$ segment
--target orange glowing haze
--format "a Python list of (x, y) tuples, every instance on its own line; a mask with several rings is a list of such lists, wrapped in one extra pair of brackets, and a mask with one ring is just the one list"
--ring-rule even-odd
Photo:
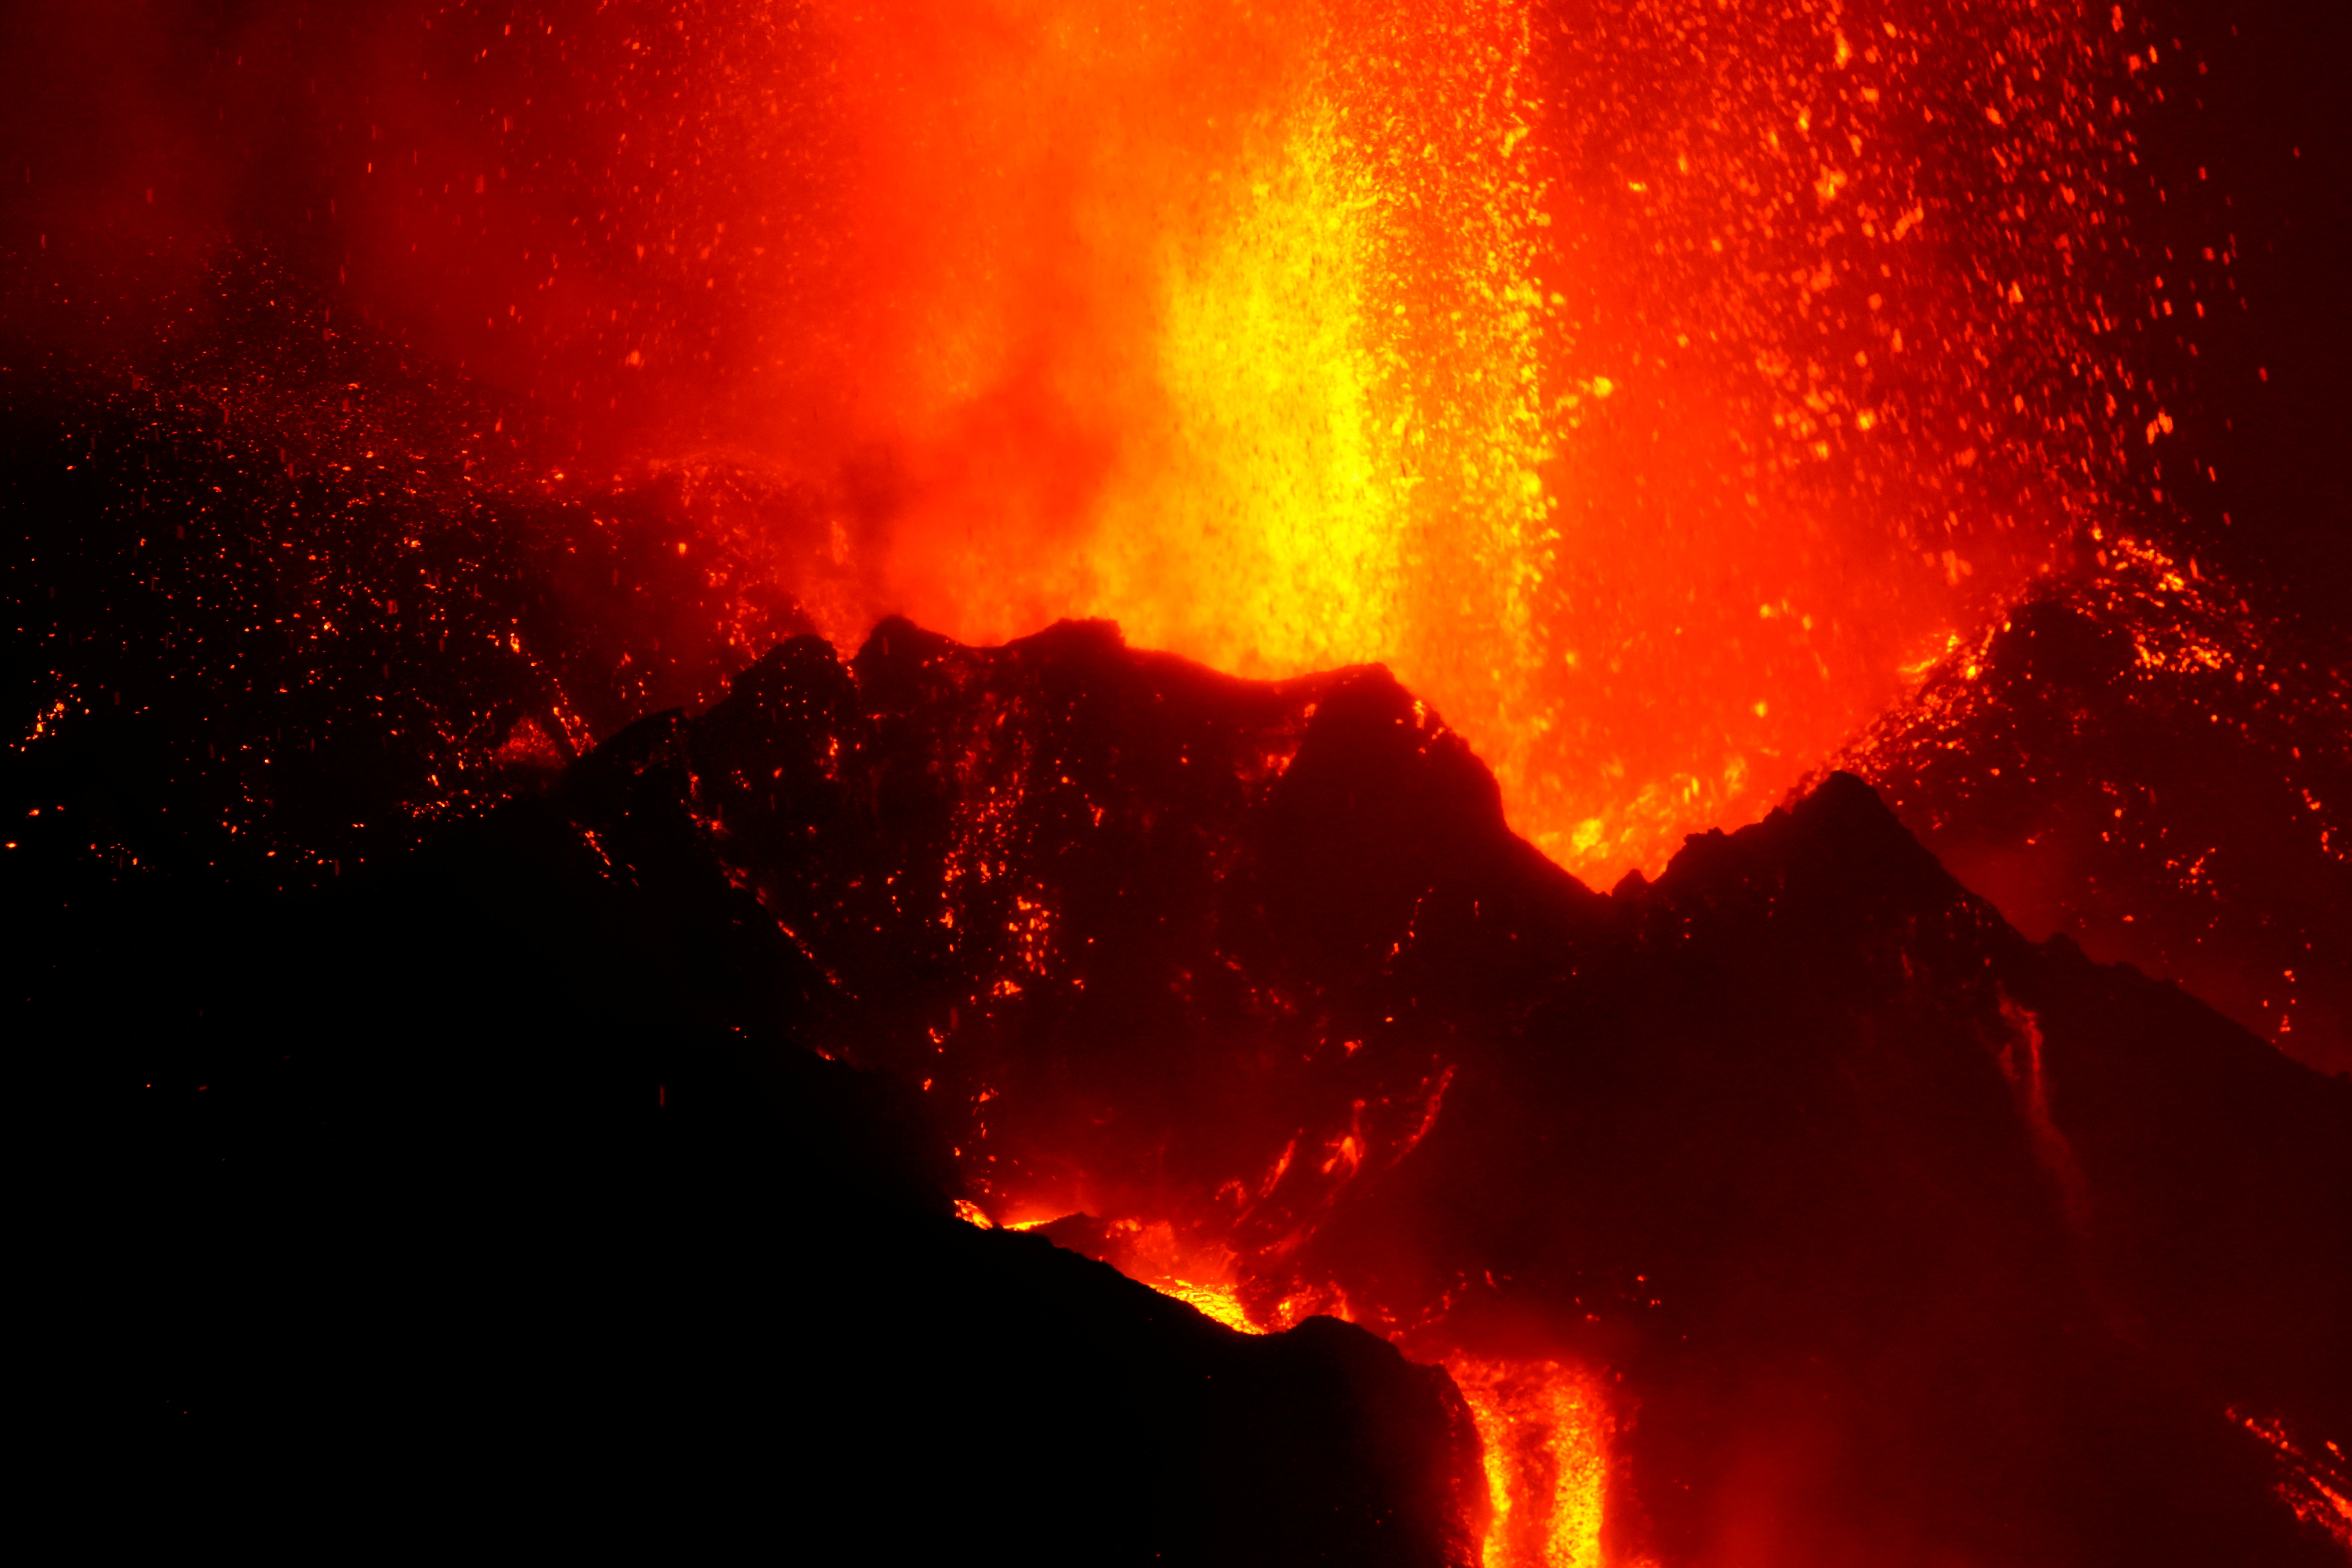
[[(1370, 4), (938, 0), (817, 6), (789, 27), (708, 12), (734, 29), (687, 74), (701, 102), (616, 92), (659, 184), (616, 185), (609, 234), (654, 237), (682, 311), (721, 284), (761, 416), (731, 426), (730, 444), (839, 495), (822, 592), (795, 583), (828, 635), (852, 645), (888, 609), (970, 641), (999, 641), (1068, 616), (1115, 618), (1132, 642), (1268, 677), (1378, 659), (1429, 700), (1498, 772), (1513, 825), (1588, 879), (1659, 865), (1687, 830), (1756, 816), (1901, 690), (1912, 671), (2059, 552), (2076, 519), (2120, 484), (2124, 439), (2158, 413), (2101, 337), (2116, 324), (2077, 268), (2114, 245), (2137, 28), (2017, 3), (1752, 7), (1671, 0), (1544, 8), (1506, 0)], [(680, 333), (640, 319), (626, 363), (650, 365)]]

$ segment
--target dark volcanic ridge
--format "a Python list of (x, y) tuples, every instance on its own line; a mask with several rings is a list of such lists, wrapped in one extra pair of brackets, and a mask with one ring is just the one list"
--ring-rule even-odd
[(2146, 539), (2106, 538), (2078, 576), (2043, 584), (1937, 665), (1914, 699), (1887, 712), (1841, 759), (1879, 788), (1903, 820), (1972, 889), (1990, 898), (2011, 921), (2037, 936), (2063, 932), (2096, 956), (2172, 979), (2297, 1058), (2327, 1072), (2352, 1069), (2352, 661), (2340, 645), (2257, 612), (2242, 586), (2189, 552), (2177, 557)]
[[(642, 1468), (721, 1526), (777, 1500), (855, 1535), (909, 1481), (941, 1500), (936, 1540), (1077, 1560), (1465, 1562), (1483, 1499), (1451, 1384), (1328, 1320), (1250, 1341), (1050, 1246), (946, 1218), (949, 1201), (1156, 1222), (1228, 1258), (1254, 1306), (1307, 1296), (1421, 1356), (1558, 1357), (1596, 1370), (1612, 1392), (1612, 1550), (1665, 1561), (2340, 1562), (2326, 1500), (2352, 1412), (2352, 1083), (2302, 1068), (2173, 986), (2021, 935), (1946, 874), (1864, 784), (1842, 774), (1759, 826), (1696, 837), (1657, 882), (1592, 893), (1507, 832), (1491, 777), (1445, 726), (1376, 668), (1264, 685), (1125, 648), (1109, 626), (1069, 624), (998, 649), (968, 648), (893, 620), (846, 664), (814, 637), (775, 647), (703, 714), (656, 713), (561, 771), (517, 764), (505, 805), (429, 833), (420, 852), (300, 896), (239, 891), (196, 875), (122, 875), (66, 839), (25, 842), (12, 883), (35, 1039), (98, 1073), (109, 1231), (148, 1289), (114, 1297), (137, 1406), (198, 1437), (321, 1430), (399, 1449), (499, 1431), (534, 1454), (502, 1495), (543, 1501)], [(1047, 1476), (1054, 1523), (1001, 1506)]]
[[(354, 314), (263, 250), (165, 252), (150, 266), (11, 287), (0, 363), (0, 515), (12, 545), (1, 565), (16, 614), (0, 635), (17, 726), (0, 799), (19, 842), (52, 837), (118, 865), (292, 891), (406, 851), (432, 824), (494, 807), (522, 772), (562, 764), (650, 712), (709, 707), (769, 647), (818, 630), (845, 647), (889, 606), (861, 563), (887, 552), (888, 525), (854, 473), (814, 486), (734, 451), (647, 464), (554, 440), (549, 408), (467, 378)], [(2213, 541), (2126, 538), (2084, 541), (2080, 574), (2050, 581), (1953, 654), (1843, 759), (1952, 869), (2034, 937), (2064, 932), (2095, 954), (2178, 981), (2294, 1057), (2330, 1072), (2352, 1064), (2352, 793), (2343, 737), (2352, 726), (2352, 651), (2335, 625), (2294, 621), (2259, 563), (2216, 558)]]

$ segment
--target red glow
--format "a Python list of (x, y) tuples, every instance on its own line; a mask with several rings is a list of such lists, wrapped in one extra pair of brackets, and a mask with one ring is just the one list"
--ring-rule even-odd
[[(1073, 616), (1116, 619), (1130, 643), (1265, 679), (1380, 660), (1413, 691), (1413, 745), (1467, 744), (1496, 771), (1512, 826), (1589, 883), (1659, 868), (1689, 831), (1755, 818), (1833, 758), (1883, 781), (1925, 771), (1986, 712), (1977, 662), (2037, 583), (2081, 565), (2111, 620), (2155, 602), (2168, 618), (2129, 626), (2144, 681), (2267, 686), (2284, 736), (2339, 723), (2346, 688), (2221, 634), (2231, 595), (2120, 527), (2178, 507), (2139, 475), (2197, 434), (2148, 379), (2139, 323), (2199, 321), (2229, 287), (2229, 247), (2199, 268), (2138, 254), (2131, 213), (2152, 199), (2133, 128), (2189, 62), (2124, 10), (1988, 0), (1728, 8), (1706, 0), (1615, 0), (1565, 13), (1515, 0), (941, 0), (890, 5), (698, 0), (670, 7), (467, 8), (401, 19), (334, 98), (330, 218), (352, 300), (507, 399), (545, 461), (519, 475), (446, 442), (435, 493), (488, 484), (572, 510), (599, 566), (566, 609), (583, 625), (635, 595), (656, 600), (590, 681), (504, 624), (488, 646), (545, 683), (546, 707), (478, 737), (442, 723), (415, 770), (445, 805), (459, 789), (444, 757), (549, 771), (646, 710), (715, 696), (728, 669), (799, 628), (851, 649), (889, 612), (977, 645)], [(1438, 1118), (1454, 1070), (1433, 1048), (1427, 1071), (1293, 1134), (1273, 1123), (1148, 1153), (972, 1092), (963, 1217), (1017, 1228), (1097, 1215), (1063, 1239), (1241, 1331), (1277, 1331), (1318, 1311), (1362, 1321), (1453, 1371), (1487, 1446), (1491, 1568), (1601, 1562), (1608, 1443), (1624, 1412), (1563, 1352), (1490, 1356), (1438, 1298), (1348, 1296), (1302, 1261), (1340, 1196), (1395, 1170)], [(962, 1002), (967, 1030), (1075, 968), (1045, 892), (1002, 887), (1014, 795), (961, 787), (942, 896), (949, 946), (1002, 915), (1005, 965)], [(2079, 1224), (2081, 1173), (2051, 1117), (2037, 1020), (2004, 999), (2000, 1066)], [(2335, 1002), (2305, 965), (2231, 1005), (2278, 1038), (2326, 1026)], [(357, 447), (374, 412), (299, 410), (225, 375), (217, 400)], [(345, 506), (416, 493), (404, 456), (366, 437), (362, 475), (305, 472)], [(300, 584), (316, 641), (401, 616), (398, 598), (328, 595), (324, 563)], [(1279, 776), (1315, 709), (1301, 685), (1273, 689), (1254, 768)], [(2313, 773), (2291, 824), (2332, 869), (2346, 860), (2341, 796)], [(2147, 851), (2188, 900), (2231, 868), (2157, 826)], [(2301, 1469), (2289, 1501), (2334, 1531), (2345, 1500), (2325, 1467), (2246, 1420)], [(409, 596), (409, 618), (447, 628), (465, 573), (454, 567)], [(34, 710), (31, 741), (100, 699), (72, 689)]]

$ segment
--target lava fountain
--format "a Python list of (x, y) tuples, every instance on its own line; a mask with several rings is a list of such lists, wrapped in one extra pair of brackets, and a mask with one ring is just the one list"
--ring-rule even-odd
[[(965, 773), (937, 889), (888, 895), (962, 970), (919, 997), (912, 963), (875, 962), (872, 1060), (950, 1103), (972, 1224), (1035, 1229), (1252, 1333), (1326, 1313), (1362, 1321), (1450, 1372), (1485, 1444), (1487, 1568), (1623, 1560), (1606, 1526), (1619, 1408), (1566, 1285), (1527, 1321), (1456, 1310), (1481, 1286), (1470, 1267), (1439, 1286), (1318, 1232), (1359, 1175), (1393, 1173), (1432, 1131), (1466, 1049), (1433, 1024), (1309, 1016), (1272, 980), (1249, 993), (1265, 1072), (1170, 1134), (1139, 1073), (1082, 1116), (1066, 1084), (1021, 1089), (1024, 987), (1083, 993), (1094, 936), (1067, 940), (1074, 895), (1019, 857), (1073, 814), (1071, 776), (1015, 778), (1058, 721), (1024, 681), (1056, 658), (1109, 660), (1083, 627), (989, 654), (1064, 619), (1116, 621), (1128, 641), (1268, 685), (1202, 685), (1231, 711), (1236, 786), (1270, 795), (1315, 734), (1354, 724), (1446, 780), (1465, 822), (1477, 815), (1471, 753), (1491, 767), (1509, 826), (1567, 872), (1636, 900), (1689, 833), (1761, 816), (1925, 681), (1937, 701), (1881, 753), (1932, 756), (2011, 609), (2083, 556), (2139, 561), (2177, 596), (2205, 577), (2122, 537), (2177, 517), (2201, 482), (2189, 407), (2158, 393), (2145, 333), (2230, 297), (2234, 237), (2155, 272), (2137, 235), (2155, 189), (2134, 131), (2194, 62), (2130, 8), (2005, 0), (1804, 0), (1744, 8), (1712, 0), (1150, 0), (686, 1), (371, 16), (339, 53), (266, 13), (215, 53), (307, 84), (326, 171), (300, 197), (317, 266), (365, 320), (461, 368), (499, 409), (404, 493), (498, 489), (579, 512), (548, 552), (578, 592), (554, 634), (488, 624), (488, 638), (545, 681), (544, 713), (433, 751), (513, 770), (562, 763), (662, 701), (623, 667), (683, 640), (730, 648), (731, 676), (788, 631), (816, 631), (882, 684), (917, 664), (990, 696), (1002, 740), (943, 741), (926, 766)], [(864, 865), (826, 909), (748, 851), (738, 875), (817, 971), (883, 943)], [(580, 605), (652, 584), (667, 607), (630, 633), (602, 710), (551, 645), (594, 620)], [(478, 556), (422, 574), (436, 657)], [(401, 601), (370, 578), (333, 612), (313, 586), (311, 641)], [(2004, 994), (1990, 1016), (2011, 1020), (2041, 1097), (2041, 1026)], [(377, 460), (343, 389), (327, 437)], [(1121, 1119), (1159, 1129), (1150, 1159), (1108, 1143)], [(619, 514), (651, 492), (669, 510), (635, 537)], [(1591, 896), (1538, 878), (1549, 920)], [(1210, 946), (1171, 986), (1248, 957)], [(739, 822), (789, 816), (744, 784)], [(1608, 1287), (1633, 1309), (1660, 1307), (1632, 1273)], [(812, 775), (841, 782), (848, 724)]]
[(1760, 810), (2001, 595), (2059, 559), (2074, 518), (2120, 482), (2124, 405), (2105, 409), (2101, 309), (2074, 261), (2103, 247), (2115, 195), (2095, 91), (2125, 53), (2115, 28), (1986, 6), (1969, 16), (1642, 5), (1574, 13), (1470, 5), (1298, 8), (1250, 21), (1274, 35), (1237, 70), (1214, 50), (1249, 29), (1204, 7), (1140, 21), (1064, 8), (987, 10), (992, 48), (949, 50), (952, 67), (858, 114), (890, 153), (873, 190), (907, 193), (890, 248), (919, 257), (887, 314), (903, 324), (866, 428), (901, 478), (886, 573), (898, 608), (970, 640), (995, 641), (1068, 613), (1115, 618), (1138, 641), (1261, 676), (1380, 660), (1434, 703), (1496, 767), (1517, 826), (1588, 879), (1657, 865), (1688, 829)]
[[(1769, 806), (2023, 583), (2070, 560), (2077, 523), (2094, 510), (2155, 506), (2130, 458), (2172, 428), (2126, 339), (2146, 293), (2128, 233), (2133, 126), (2174, 64), (2124, 12), (1983, 3), (1728, 9), (1696, 0), (1567, 8), (1502, 3), (1244, 5), (726, 5), (508, 18), (461, 9), (406, 41), (423, 79), (385, 84), (373, 160), (346, 184), (361, 293), (432, 327), (448, 355), (527, 390), (600, 451), (764, 466), (829, 495), (830, 527), (773, 570), (845, 648), (887, 611), (983, 643), (1077, 615), (1116, 619), (1134, 641), (1260, 677), (1379, 660), (1433, 702), (1496, 768), (1515, 826), (1588, 880), (1658, 867), (1685, 832)], [(419, 279), (456, 275), (464, 303), (420, 296)]]

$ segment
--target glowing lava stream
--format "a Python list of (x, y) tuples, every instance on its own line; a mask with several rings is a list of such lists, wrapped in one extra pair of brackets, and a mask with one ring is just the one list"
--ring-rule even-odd
[[(1588, 1373), (1555, 1361), (1483, 1357), (1456, 1352), (1442, 1361), (1468, 1407), (1478, 1435), (1491, 1510), (1483, 1543), (1482, 1568), (1600, 1568), (1611, 1419), (1600, 1385)], [(1108, 1229), (1141, 1247), (1122, 1257), (1123, 1272), (1229, 1329), (1250, 1335), (1287, 1329), (1318, 1312), (1354, 1321), (1345, 1298), (1329, 1292), (1300, 1292), (1274, 1304), (1265, 1322), (1253, 1316), (1228, 1274), (1231, 1256), (1187, 1255), (1170, 1226), (1123, 1222)], [(957, 1215), (982, 1229), (996, 1224), (979, 1205), (959, 1199)], [(1013, 1222), (1006, 1229), (1034, 1229), (1045, 1221)]]
[(1553, 1362), (1501, 1362), (1456, 1355), (1445, 1363), (1468, 1405), (1479, 1431), (1493, 1512), (1483, 1552), (1484, 1568), (1599, 1568), (1606, 1471), (1606, 1415), (1598, 1389), (1587, 1376)]
[[(1601, 1568), (1609, 1416), (1600, 1391), (1589, 1375), (1553, 1361), (1514, 1361), (1454, 1354), (1444, 1362), (1471, 1413), (1479, 1438), (1491, 1511), (1483, 1546), (1482, 1568)], [(1147, 1282), (1229, 1328), (1252, 1334), (1265, 1331), (1251, 1320), (1233, 1288), (1165, 1279)]]
[[(1479, 1437), (1491, 1512), (1483, 1545), (1482, 1568), (1601, 1568), (1609, 1420), (1598, 1386), (1586, 1374), (1553, 1361), (1514, 1361), (1454, 1354), (1444, 1362), (1472, 1415)], [(1233, 1289), (1164, 1279), (1154, 1287), (1231, 1328), (1252, 1333), (1264, 1331), (1250, 1321)]]

